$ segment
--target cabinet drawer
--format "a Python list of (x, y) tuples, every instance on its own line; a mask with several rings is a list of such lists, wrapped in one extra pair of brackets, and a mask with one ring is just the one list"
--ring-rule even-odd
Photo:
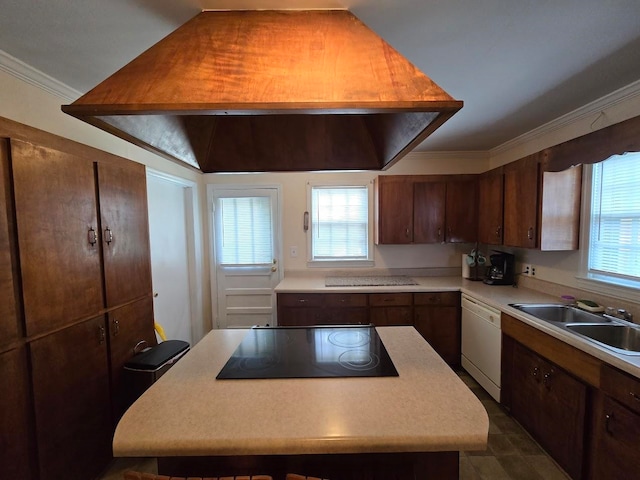
[(413, 293), (381, 293), (379, 294), (369, 294), (369, 302), (370, 306), (412, 306), (413, 297)]
[(460, 292), (436, 292), (430, 293), (418, 293), (414, 294), (414, 301), (415, 305), (427, 305), (450, 306), (460, 306)]
[(324, 294), (289, 293), (284, 294), (278, 294), (277, 301), (280, 306), (293, 307), (297, 306), (302, 307), (318, 307), (323, 305), (323, 300)]
[(325, 301), (324, 305), (331, 307), (367, 307), (367, 294), (325, 294)]
[(604, 392), (629, 408), (640, 414), (640, 380), (633, 377), (607, 365), (603, 365), (602, 370), (601, 387)]

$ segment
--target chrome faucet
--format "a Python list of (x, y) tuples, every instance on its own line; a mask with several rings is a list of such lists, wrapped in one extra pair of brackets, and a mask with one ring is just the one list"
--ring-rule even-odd
[(618, 317), (623, 319), (626, 321), (633, 323), (633, 315), (629, 312), (623, 309), (617, 309), (616, 314)]

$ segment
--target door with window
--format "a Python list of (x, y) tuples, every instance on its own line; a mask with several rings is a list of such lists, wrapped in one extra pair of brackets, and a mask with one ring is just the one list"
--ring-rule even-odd
[(217, 300), (217, 328), (243, 328), (259, 325), (274, 325), (276, 313), (274, 289), (282, 277), (279, 259), (281, 250), (279, 229), (280, 224), (279, 187), (237, 187), (212, 185), (210, 189), (210, 196), (213, 207), (213, 223), (215, 270), (214, 289)]

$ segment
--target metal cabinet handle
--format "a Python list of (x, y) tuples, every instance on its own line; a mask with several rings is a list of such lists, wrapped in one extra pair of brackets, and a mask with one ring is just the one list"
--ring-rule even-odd
[(92, 246), (94, 246), (97, 242), (97, 234), (94, 228), (92, 227), (90, 227), (88, 231), (88, 243)]
[(442, 235), (442, 230), (440, 226), (438, 229), (437, 235), (439, 239)]
[(611, 422), (614, 418), (614, 416), (613, 412), (605, 415), (605, 431), (609, 434), (613, 434), (612, 430), (611, 429)]
[(496, 238), (500, 238), (501, 234), (502, 227), (501, 226), (497, 226), (495, 233), (496, 234)]
[(635, 400), (638, 401), (640, 401), (640, 395), (637, 394), (633, 392), (629, 392), (631, 397)]
[(527, 237), (530, 241), (531, 240), (533, 239), (533, 231), (534, 231), (533, 227), (529, 227), (528, 231), (527, 232)]
[(539, 371), (539, 369), (538, 367), (534, 367), (533, 371), (532, 372), (532, 376), (537, 379)]
[(405, 230), (405, 235), (408, 239), (410, 235), (410, 229), (407, 227)]
[(543, 384), (549, 389), (551, 388), (552, 372), (547, 372), (549, 373), (545, 373), (543, 377)]
[(105, 241), (108, 245), (109, 244), (113, 241), (113, 234), (112, 230), (108, 227), (106, 227), (104, 232), (105, 236)]
[(119, 333), (119, 321), (116, 319), (114, 319), (112, 323), (113, 323), (114, 331), (114, 336), (117, 336)]
[(100, 327), (99, 325), (99, 344), (104, 344), (106, 339), (106, 334), (105, 327), (101, 325)]

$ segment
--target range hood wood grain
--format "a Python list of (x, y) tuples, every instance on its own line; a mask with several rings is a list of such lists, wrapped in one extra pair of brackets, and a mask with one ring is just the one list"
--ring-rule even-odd
[(70, 105), (62, 106), (63, 111), (100, 128), (171, 159), (180, 161), (206, 172), (384, 169), (400, 159), (462, 107), (462, 101), (456, 101), (347, 10), (328, 10), (324, 11), (203, 11)]

